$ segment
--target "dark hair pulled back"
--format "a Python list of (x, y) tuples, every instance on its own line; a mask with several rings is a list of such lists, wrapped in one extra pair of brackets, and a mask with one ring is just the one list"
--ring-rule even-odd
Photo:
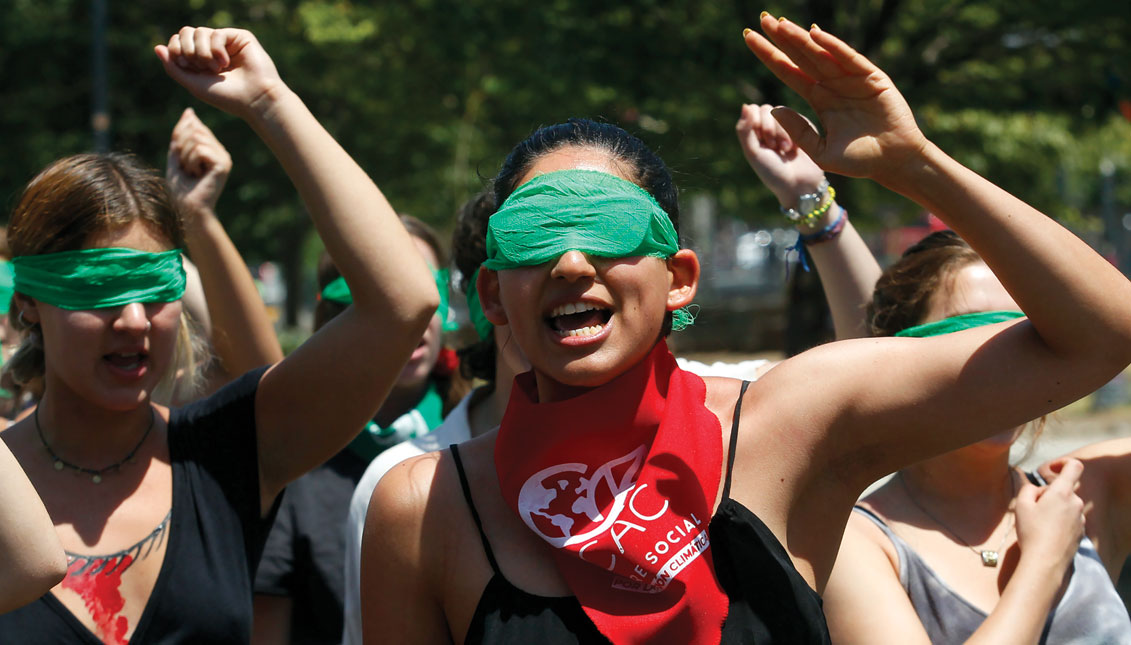
[(868, 311), (872, 334), (876, 336), (891, 336), (902, 330), (922, 323), (931, 299), (959, 269), (981, 260), (977, 253), (953, 231), (947, 230), (930, 234), (906, 250), (898, 260), (884, 271), (876, 284)]
[[(486, 259), (485, 242), (488, 219), (518, 186), (519, 182), (539, 159), (546, 155), (568, 147), (591, 150), (607, 154), (610, 161), (621, 174), (647, 191), (668, 215), (677, 234), (679, 230), (678, 194), (669, 169), (659, 156), (641, 140), (616, 125), (580, 118), (571, 118), (565, 122), (539, 128), (511, 150), (491, 184), (493, 189), (476, 196), (461, 208), (452, 246), (457, 266), (462, 276), (460, 287), (466, 294), (469, 279)], [(492, 337), (460, 350), (461, 364), (466, 376), (492, 381), (495, 377), (495, 343)], [(663, 336), (670, 334), (672, 317), (670, 312), (664, 317)]]
[(677, 191), (668, 167), (644, 142), (616, 125), (573, 117), (566, 122), (540, 128), (513, 148), (505, 160), (493, 182), (496, 204), (502, 204), (517, 187), (517, 183), (541, 157), (567, 147), (574, 147), (605, 152), (623, 175), (650, 193), (669, 216), (677, 233), (679, 232), (679, 212)]

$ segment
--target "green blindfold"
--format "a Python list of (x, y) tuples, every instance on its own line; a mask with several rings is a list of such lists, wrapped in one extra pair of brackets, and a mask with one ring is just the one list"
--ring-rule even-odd
[[(667, 258), (679, 251), (678, 237), (669, 216), (648, 192), (631, 182), (604, 172), (574, 169), (542, 174), (519, 186), (489, 219), (486, 240), (487, 259), (481, 267), (496, 271), (539, 265), (556, 259), (570, 250), (605, 258), (650, 257)], [(483, 314), (475, 286), (477, 274), (472, 276), (467, 294), (470, 316), (481, 338), (486, 339), (490, 335), (491, 325)], [(673, 312), (673, 330), (683, 330), (694, 321), (694, 316), (684, 308)]]
[(895, 337), (925, 337), (936, 336), (1025, 317), (1024, 312), (1014, 311), (990, 311), (959, 315), (941, 320), (912, 327), (896, 332)]
[(606, 173), (587, 170), (564, 170), (537, 176), (516, 189), (489, 220), (486, 242), (487, 260), (482, 267), (497, 271), (542, 264), (573, 250), (608, 258), (648, 256), (667, 258), (679, 250), (678, 238), (669, 217), (650, 194), (633, 183)]
[(159, 253), (151, 253), (125, 248), (99, 248), (15, 257), (12, 261), (14, 272), (14, 291), (46, 303), (68, 310), (86, 310), (121, 306), (132, 303), (172, 302), (181, 299), (185, 290), (186, 278), (179, 248)]
[(14, 269), (11, 263), (6, 261), (0, 261), (0, 315), (6, 315), (9, 313), (11, 300), (14, 293)]
[[(449, 292), (450, 275), (448, 269), (439, 269), (431, 268), (440, 298), (440, 303), (436, 313), (441, 319), (443, 326), (443, 331), (454, 331), (457, 327), (456, 323), (450, 319)], [(343, 305), (352, 304), (353, 298), (344, 277), (340, 276), (328, 284), (321, 292), (321, 298)]]

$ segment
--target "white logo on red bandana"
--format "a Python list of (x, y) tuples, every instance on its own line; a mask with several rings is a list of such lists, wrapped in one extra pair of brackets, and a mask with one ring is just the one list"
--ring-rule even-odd
[[(647, 453), (647, 446), (642, 445), (623, 456), (612, 460), (596, 468), (591, 477), (586, 477), (590, 466), (582, 463), (566, 463), (548, 467), (537, 472), (526, 481), (519, 492), (517, 505), (520, 515), (528, 527), (556, 548), (582, 543), (602, 534), (610, 528), (622, 512)], [(600, 511), (607, 507), (606, 514)]]

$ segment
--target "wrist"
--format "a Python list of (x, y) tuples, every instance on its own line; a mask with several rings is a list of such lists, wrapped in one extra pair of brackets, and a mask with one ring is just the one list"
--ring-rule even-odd
[(278, 117), (278, 113), (290, 103), (296, 101), (301, 102), (297, 95), (283, 81), (279, 80), (273, 84), (268, 86), (247, 104), (247, 108), (242, 116), (251, 125), (264, 124), (274, 120)]
[(873, 180), (887, 188), (917, 202), (930, 192), (930, 188), (938, 178), (944, 174), (944, 165), (955, 162), (937, 146), (925, 139), (923, 145), (919, 147), (915, 154), (908, 155), (898, 163), (890, 165), (886, 171), (873, 176)]
[(778, 201), (783, 214), (790, 210), (797, 211), (802, 215), (815, 209), (821, 204), (830, 187), (827, 178), (822, 175), (817, 181), (788, 187), (773, 191)]

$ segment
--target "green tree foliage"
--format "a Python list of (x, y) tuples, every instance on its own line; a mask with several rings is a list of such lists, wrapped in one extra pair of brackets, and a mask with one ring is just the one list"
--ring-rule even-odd
[[(548, 0), (536, 4), (514, 0), (406, 0), (386, 4), (338, 0), (152, 0), (111, 3), (108, 34), (113, 147), (133, 150), (160, 167), (169, 130), (189, 97), (164, 76), (151, 48), (186, 23), (249, 27), (260, 37), (286, 79), (386, 192), (396, 207), (445, 228), (457, 206), (492, 176), (510, 147), (538, 126), (582, 115), (616, 122), (641, 135), (668, 161), (685, 193), (713, 193), (726, 212), (766, 223), (776, 222), (776, 207), (745, 165), (734, 139), (732, 126), (741, 102), (799, 103), (744, 49), (741, 28), (756, 25), (761, 6), (740, 2)], [(812, 22), (841, 35), (891, 73), (910, 100), (925, 130), (953, 155), (1038, 206), (1080, 228), (1095, 227), (1103, 199), (1098, 170), (1103, 159), (1115, 168), (1116, 202), (1131, 205), (1128, 123), (1119, 110), (1131, 114), (1131, 11), (1124, 3), (1083, 0), (1066, 16), (1061, 5), (1048, 2), (905, 0), (788, 0), (764, 7), (803, 24)], [(0, 160), (0, 192), (9, 205), (26, 180), (51, 159), (90, 148), (90, 9), (88, 0), (10, 0), (0, 27), (0, 83), (5, 101), (0, 121), (6, 155)], [(310, 228), (288, 183), (268, 152), (245, 126), (209, 108), (197, 109), (232, 151), (236, 167), (220, 208), (234, 238), (249, 260), (284, 259), (293, 288)], [(914, 206), (864, 182), (841, 180), (837, 185), (855, 220), (865, 227), (907, 221), (917, 215)]]

